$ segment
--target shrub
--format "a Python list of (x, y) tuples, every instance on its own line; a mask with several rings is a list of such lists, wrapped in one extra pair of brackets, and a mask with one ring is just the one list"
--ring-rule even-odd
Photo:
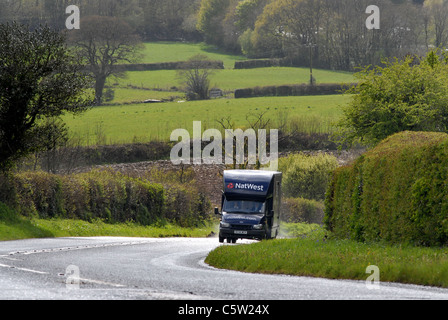
[(279, 160), (279, 167), (283, 174), (283, 193), (285, 197), (299, 197), (307, 199), (324, 200), (325, 196), (325, 192), (329, 181), (331, 172), (339, 165), (335, 156), (324, 154), (313, 155), (295, 154)]
[(282, 209), (282, 215), (281, 219), (286, 222), (293, 223), (298, 223), (302, 222), (314, 224), (322, 224), (324, 215), (324, 205), (322, 201), (311, 200), (307, 199), (299, 198), (287, 198), (283, 200)]
[(440, 57), (438, 50), (432, 50), (424, 57), (407, 55), (402, 59), (387, 60), (375, 67), (367, 66), (354, 76), (359, 84), (347, 91), (352, 94), (351, 101), (343, 110), (343, 115), (337, 123), (338, 131), (335, 135), (335, 139), (344, 143), (351, 144), (360, 142), (366, 145), (374, 146), (390, 135), (407, 130), (409, 131), (448, 132), (447, 122), (448, 112), (448, 88), (446, 84), (448, 80), (448, 62), (446, 54), (441, 52)]
[(201, 100), (208, 99), (209, 97), (210, 80), (209, 78), (212, 73), (210, 69), (210, 65), (207, 62), (207, 57), (202, 55), (196, 55), (189, 59), (187, 63), (188, 67), (186, 68), (188, 69), (180, 70), (178, 72), (179, 77), (183, 78), (185, 86), (187, 100)]
[[(35, 215), (41, 218), (50, 218), (57, 217), (87, 220), (98, 219), (109, 222), (136, 222), (143, 225), (149, 225), (159, 222), (163, 222), (168, 219), (183, 226), (189, 226), (198, 225), (208, 218), (210, 206), (209, 201), (194, 188), (178, 185), (166, 186), (141, 178), (135, 178), (110, 170), (94, 170), (87, 173), (67, 175), (57, 175), (40, 172), (32, 172), (20, 173), (6, 177), (2, 177), (2, 188), (0, 188), (0, 200), (11, 207), (18, 213), (26, 216)], [(9, 186), (4, 188), (4, 183)]]
[(13, 210), (11, 210), (8, 206), (1, 202), (0, 203), (0, 222), (13, 222), (18, 221), (18, 217)]
[(446, 185), (448, 181), (448, 135), (444, 133), (412, 132), (402, 132), (387, 138), (376, 147), (362, 156), (352, 165), (340, 168), (335, 171), (328, 190), (325, 202), (325, 226), (338, 238), (349, 238), (361, 241), (384, 241), (392, 243), (409, 243), (417, 245), (436, 246), (448, 244), (448, 189)]

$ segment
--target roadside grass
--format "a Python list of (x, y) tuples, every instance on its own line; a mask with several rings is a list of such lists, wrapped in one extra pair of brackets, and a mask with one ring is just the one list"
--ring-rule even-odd
[(158, 104), (136, 104), (96, 107), (79, 116), (66, 115), (63, 118), (71, 134), (80, 137), (84, 145), (95, 144), (99, 137), (107, 144), (158, 141), (169, 141), (172, 131), (179, 128), (186, 129), (192, 134), (193, 126), (193, 121), (202, 121), (202, 131), (212, 128), (222, 129), (217, 121), (224, 118), (230, 117), (235, 126), (243, 129), (248, 126), (247, 115), (255, 115), (265, 112), (265, 119), (270, 119), (272, 128), (278, 128), (278, 122), (285, 119), (303, 132), (316, 133), (324, 133), (331, 132), (333, 123), (342, 115), (340, 107), (348, 102), (349, 96), (345, 95), (333, 95), (331, 96), (275, 97), (239, 99), (218, 99), (199, 101), (179, 102), (170, 102)]
[(314, 229), (312, 233), (298, 238), (270, 240), (247, 245), (222, 245), (210, 253), (205, 262), (215, 267), (241, 271), (271, 274), (282, 274), (339, 279), (366, 280), (370, 273), (366, 273), (366, 269), (370, 264), (379, 267), (381, 282), (394, 282), (441, 287), (448, 287), (448, 248), (429, 248), (406, 246), (393, 246), (380, 243), (363, 243), (347, 240), (330, 240), (323, 237), (323, 230)]
[(46, 229), (43, 229), (35, 225), (31, 220), (24, 218), (18, 218), (14, 221), (0, 221), (0, 241), (4, 241), (24, 239), (35, 238), (49, 238), (54, 237), (51, 231)]
[(159, 226), (143, 226), (133, 223), (108, 224), (101, 221), (94, 221), (90, 222), (78, 220), (60, 219), (31, 219), (19, 217), (14, 221), (0, 221), (0, 241), (14, 240), (34, 238), (80, 237), (111, 236), (136, 237), (148, 237), (152, 238), (169, 237), (206, 237), (216, 230), (216, 226), (212, 224), (207, 225), (201, 228), (184, 228), (170, 224)]
[(83, 236), (87, 237), (100, 236), (113, 236), (136, 237), (153, 237), (157, 238), (166, 237), (206, 237), (216, 230), (216, 226), (211, 223), (199, 228), (185, 228), (171, 224), (144, 226), (134, 223), (124, 223), (110, 224), (99, 220), (90, 222), (78, 220), (58, 219), (33, 219), (31, 223), (39, 229), (48, 230), (55, 237), (70, 237)]
[(206, 237), (213, 233), (217, 232), (217, 224), (211, 221), (198, 228), (184, 228), (168, 223), (150, 226), (144, 226), (134, 223), (118, 223), (114, 224), (106, 223), (100, 220), (87, 221), (57, 218), (49, 219), (39, 219), (32, 217), (26, 217), (18, 215), (14, 211), (4, 204), (0, 202), (0, 241), (17, 240), (21, 239), (38, 238), (71, 237), (115, 236), (136, 237)]

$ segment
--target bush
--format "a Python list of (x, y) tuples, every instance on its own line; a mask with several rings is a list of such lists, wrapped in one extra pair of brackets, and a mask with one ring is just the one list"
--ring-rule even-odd
[(384, 241), (392, 243), (408, 243), (416, 245), (437, 246), (448, 244), (448, 190), (446, 186), (448, 179), (448, 135), (444, 133), (412, 132), (402, 132), (387, 138), (376, 147), (362, 156), (352, 165), (340, 168), (335, 171), (328, 190), (325, 202), (325, 226), (338, 238), (349, 238), (361, 241)]
[(374, 146), (384, 139), (395, 133), (406, 131), (448, 132), (447, 120), (448, 114), (448, 88), (446, 84), (448, 80), (448, 61), (446, 53), (439, 54), (438, 50), (432, 50), (424, 57), (407, 55), (402, 60), (396, 59), (384, 61), (380, 66), (367, 66), (354, 76), (359, 84), (346, 92), (352, 94), (350, 103), (343, 110), (343, 115), (338, 121), (337, 126), (338, 130), (335, 135), (335, 139), (341, 143), (354, 144), (360, 143), (370, 146)]
[(298, 197), (307, 199), (324, 200), (327, 187), (331, 176), (331, 172), (339, 165), (335, 156), (324, 154), (313, 155), (295, 154), (279, 160), (279, 167), (283, 174), (283, 193), (285, 197)]
[(179, 70), (178, 73), (179, 77), (183, 78), (185, 86), (186, 94), (186, 99), (190, 101), (195, 100), (201, 100), (208, 99), (209, 97), (210, 80), (209, 78), (212, 73), (210, 67), (209, 63), (207, 63), (207, 57), (203, 55), (198, 55), (191, 57), (187, 63), (187, 69)]
[(13, 222), (18, 221), (18, 217), (13, 210), (11, 210), (8, 206), (1, 202), (0, 203), (0, 222)]
[(324, 205), (322, 201), (311, 200), (307, 199), (299, 198), (287, 198), (283, 200), (282, 209), (282, 215), (281, 219), (286, 222), (293, 223), (301, 223), (322, 224), (324, 215)]
[(89, 221), (93, 219), (98, 219), (109, 222), (134, 222), (144, 225), (149, 225), (168, 220), (186, 227), (199, 225), (205, 221), (209, 213), (210, 205), (207, 199), (194, 188), (177, 185), (166, 187), (142, 178), (135, 178), (110, 170), (95, 170), (87, 173), (67, 175), (57, 175), (40, 172), (34, 172), (20, 173), (1, 178), (0, 200), (11, 207), (15, 211), (20, 214), (26, 216), (34, 215), (40, 218), (51, 218), (55, 217), (79, 219)]

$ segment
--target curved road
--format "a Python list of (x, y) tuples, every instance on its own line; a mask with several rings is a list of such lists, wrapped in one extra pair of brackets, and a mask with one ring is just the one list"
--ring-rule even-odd
[(275, 275), (250, 274), (216, 269), (206, 265), (203, 261), (209, 251), (220, 245), (216, 238), (199, 239), (183, 238), (152, 239), (142, 238), (118, 238), (101, 237), (97, 238), (67, 238), (13, 241), (0, 242), (0, 299), (157, 299), (206, 300), (210, 299), (227, 300), (258, 300), (387, 299), (448, 299), (448, 290), (420, 286), (382, 283), (377, 290), (368, 289), (364, 281), (345, 281)]

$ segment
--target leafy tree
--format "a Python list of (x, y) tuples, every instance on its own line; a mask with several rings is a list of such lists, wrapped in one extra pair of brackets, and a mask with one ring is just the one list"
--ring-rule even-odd
[(86, 91), (91, 85), (90, 78), (81, 71), (82, 67), (77, 59), (66, 49), (64, 36), (45, 27), (41, 27), (31, 32), (26, 26), (15, 23), (10, 24), (0, 24), (0, 171), (6, 171), (12, 167), (14, 162), (20, 158), (45, 147), (41, 137), (46, 135), (46, 125), (43, 120), (50, 117), (57, 117), (66, 112), (79, 113), (86, 110), (91, 103)]
[(258, 17), (263, 11), (264, 8), (268, 2), (268, 0), (244, 0), (239, 2), (235, 10), (236, 21), (235, 24), (240, 32), (243, 32), (249, 29), (253, 29), (255, 27), (255, 23)]
[(347, 92), (353, 94), (352, 100), (348, 106), (343, 109), (343, 117), (338, 123), (339, 130), (336, 135), (340, 142), (353, 143), (359, 141), (368, 145), (374, 145), (390, 135), (402, 131), (427, 131), (448, 132), (448, 66), (447, 57), (439, 56), (436, 51), (431, 51), (425, 58), (419, 58), (411, 55), (401, 60), (395, 59), (391, 61), (385, 61), (385, 67), (365, 68), (354, 76), (358, 79), (358, 85), (352, 88)]
[(141, 26), (145, 39), (155, 40), (168, 39), (178, 40), (181, 39), (198, 39), (198, 33), (195, 26), (196, 24), (196, 12), (199, 6), (198, 0), (143, 0), (139, 1), (143, 11), (143, 22)]
[(197, 29), (204, 34), (205, 39), (208, 43), (217, 44), (222, 44), (224, 37), (224, 31), (222, 23), (226, 16), (227, 10), (232, 0), (201, 0), (201, 6), (198, 13)]

